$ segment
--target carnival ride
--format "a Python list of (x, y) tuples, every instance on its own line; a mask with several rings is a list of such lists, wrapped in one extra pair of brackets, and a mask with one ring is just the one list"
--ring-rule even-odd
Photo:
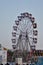
[[(14, 52), (15, 57), (23, 57), (23, 53), (27, 59), (28, 56), (32, 56), (32, 52), (35, 50), (36, 50), (37, 36), (38, 33), (37, 28), (37, 23), (35, 22), (35, 18), (32, 16), (33, 15), (27, 12), (23, 12), (25, 13), (21, 13), (20, 16), (16, 16), (18, 17), (16, 21), (15, 19), (15, 25), (14, 23), (12, 35), (13, 36), (12, 41), (13, 45), (12, 46), (15, 53)], [(27, 55), (26, 56), (26, 54), (27, 54)]]

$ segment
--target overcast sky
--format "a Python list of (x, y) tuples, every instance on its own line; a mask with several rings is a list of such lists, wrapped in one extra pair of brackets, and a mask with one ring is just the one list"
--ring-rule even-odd
[(38, 28), (38, 38), (37, 49), (43, 49), (43, 0), (0, 0), (0, 44), (2, 44), (2, 46), (3, 46), (10, 49), (11, 47), (12, 49), (12, 41), (11, 43), (12, 34), (11, 36), (12, 30), (12, 26), (14, 25), (14, 21), (15, 21), (18, 15), (20, 15), (20, 13), (25, 12), (33, 13), (32, 14), (35, 18), (38, 26), (37, 30)]

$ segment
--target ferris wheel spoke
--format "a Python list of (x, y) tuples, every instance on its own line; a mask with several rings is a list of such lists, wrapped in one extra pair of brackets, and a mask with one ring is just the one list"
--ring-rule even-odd
[[(23, 30), (23, 27), (26, 25), (26, 23), (24, 24), (25, 21), (24, 20), (22, 20), (23, 23), (21, 24), (22, 33), (24, 30)], [(24, 24), (24, 25), (23, 24)]]
[[(26, 27), (28, 31), (27, 25), (28, 27), (29, 22), (28, 20)], [(31, 30), (32, 24), (31, 22), (30, 28)]]
[(18, 30), (20, 30), (20, 32), (23, 32), (23, 28), (21, 27), (25, 26), (21, 23), (23, 22), (21, 20), (19, 24)]
[[(31, 25), (30, 29), (27, 28), (28, 34), (31, 33), (33, 31), (33, 28), (31, 28), (33, 26)], [(28, 30), (29, 30), (29, 31)]]
[(28, 37), (32, 39), (34, 38), (32, 37)]
[(33, 31), (33, 29), (29, 31), (28, 34), (31, 35)]
[(16, 33), (16, 35), (21, 35), (18, 33)]
[(33, 40), (33, 36), (28, 36), (28, 38)]
[(30, 46), (31, 46), (29, 36), (27, 38), (29, 45)]
[(30, 28), (31, 30), (32, 24), (31, 22)]
[(19, 29), (21, 33), (22, 31), (18, 26), (18, 31)]

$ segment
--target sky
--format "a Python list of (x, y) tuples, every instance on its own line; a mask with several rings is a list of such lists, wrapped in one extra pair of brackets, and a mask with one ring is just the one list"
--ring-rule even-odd
[(2, 44), (2, 46), (8, 48), (8, 49), (12, 49), (12, 41), (11, 43), (12, 36), (11, 32), (12, 34), (12, 28), (13, 30), (12, 26), (14, 25), (14, 21), (15, 21), (18, 15), (20, 15), (20, 13), (27, 12), (31, 13), (35, 18), (35, 20), (37, 24), (38, 36), (37, 35), (38, 41), (36, 47), (38, 49), (43, 49), (43, 0), (0, 0), (0, 44)]

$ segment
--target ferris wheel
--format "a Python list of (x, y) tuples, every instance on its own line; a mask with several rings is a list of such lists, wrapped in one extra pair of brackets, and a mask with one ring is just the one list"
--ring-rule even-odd
[(15, 49), (23, 51), (24, 50), (28, 51), (36, 49), (37, 37), (38, 32), (37, 29), (37, 25), (35, 21), (35, 18), (31, 16), (33, 15), (27, 12), (23, 12), (25, 13), (21, 13), (20, 16), (19, 15), (17, 20), (15, 20), (15, 26), (14, 24), (13, 28), (12, 37), (13, 35), (12, 41), (13, 45), (12, 46), (15, 51)]

